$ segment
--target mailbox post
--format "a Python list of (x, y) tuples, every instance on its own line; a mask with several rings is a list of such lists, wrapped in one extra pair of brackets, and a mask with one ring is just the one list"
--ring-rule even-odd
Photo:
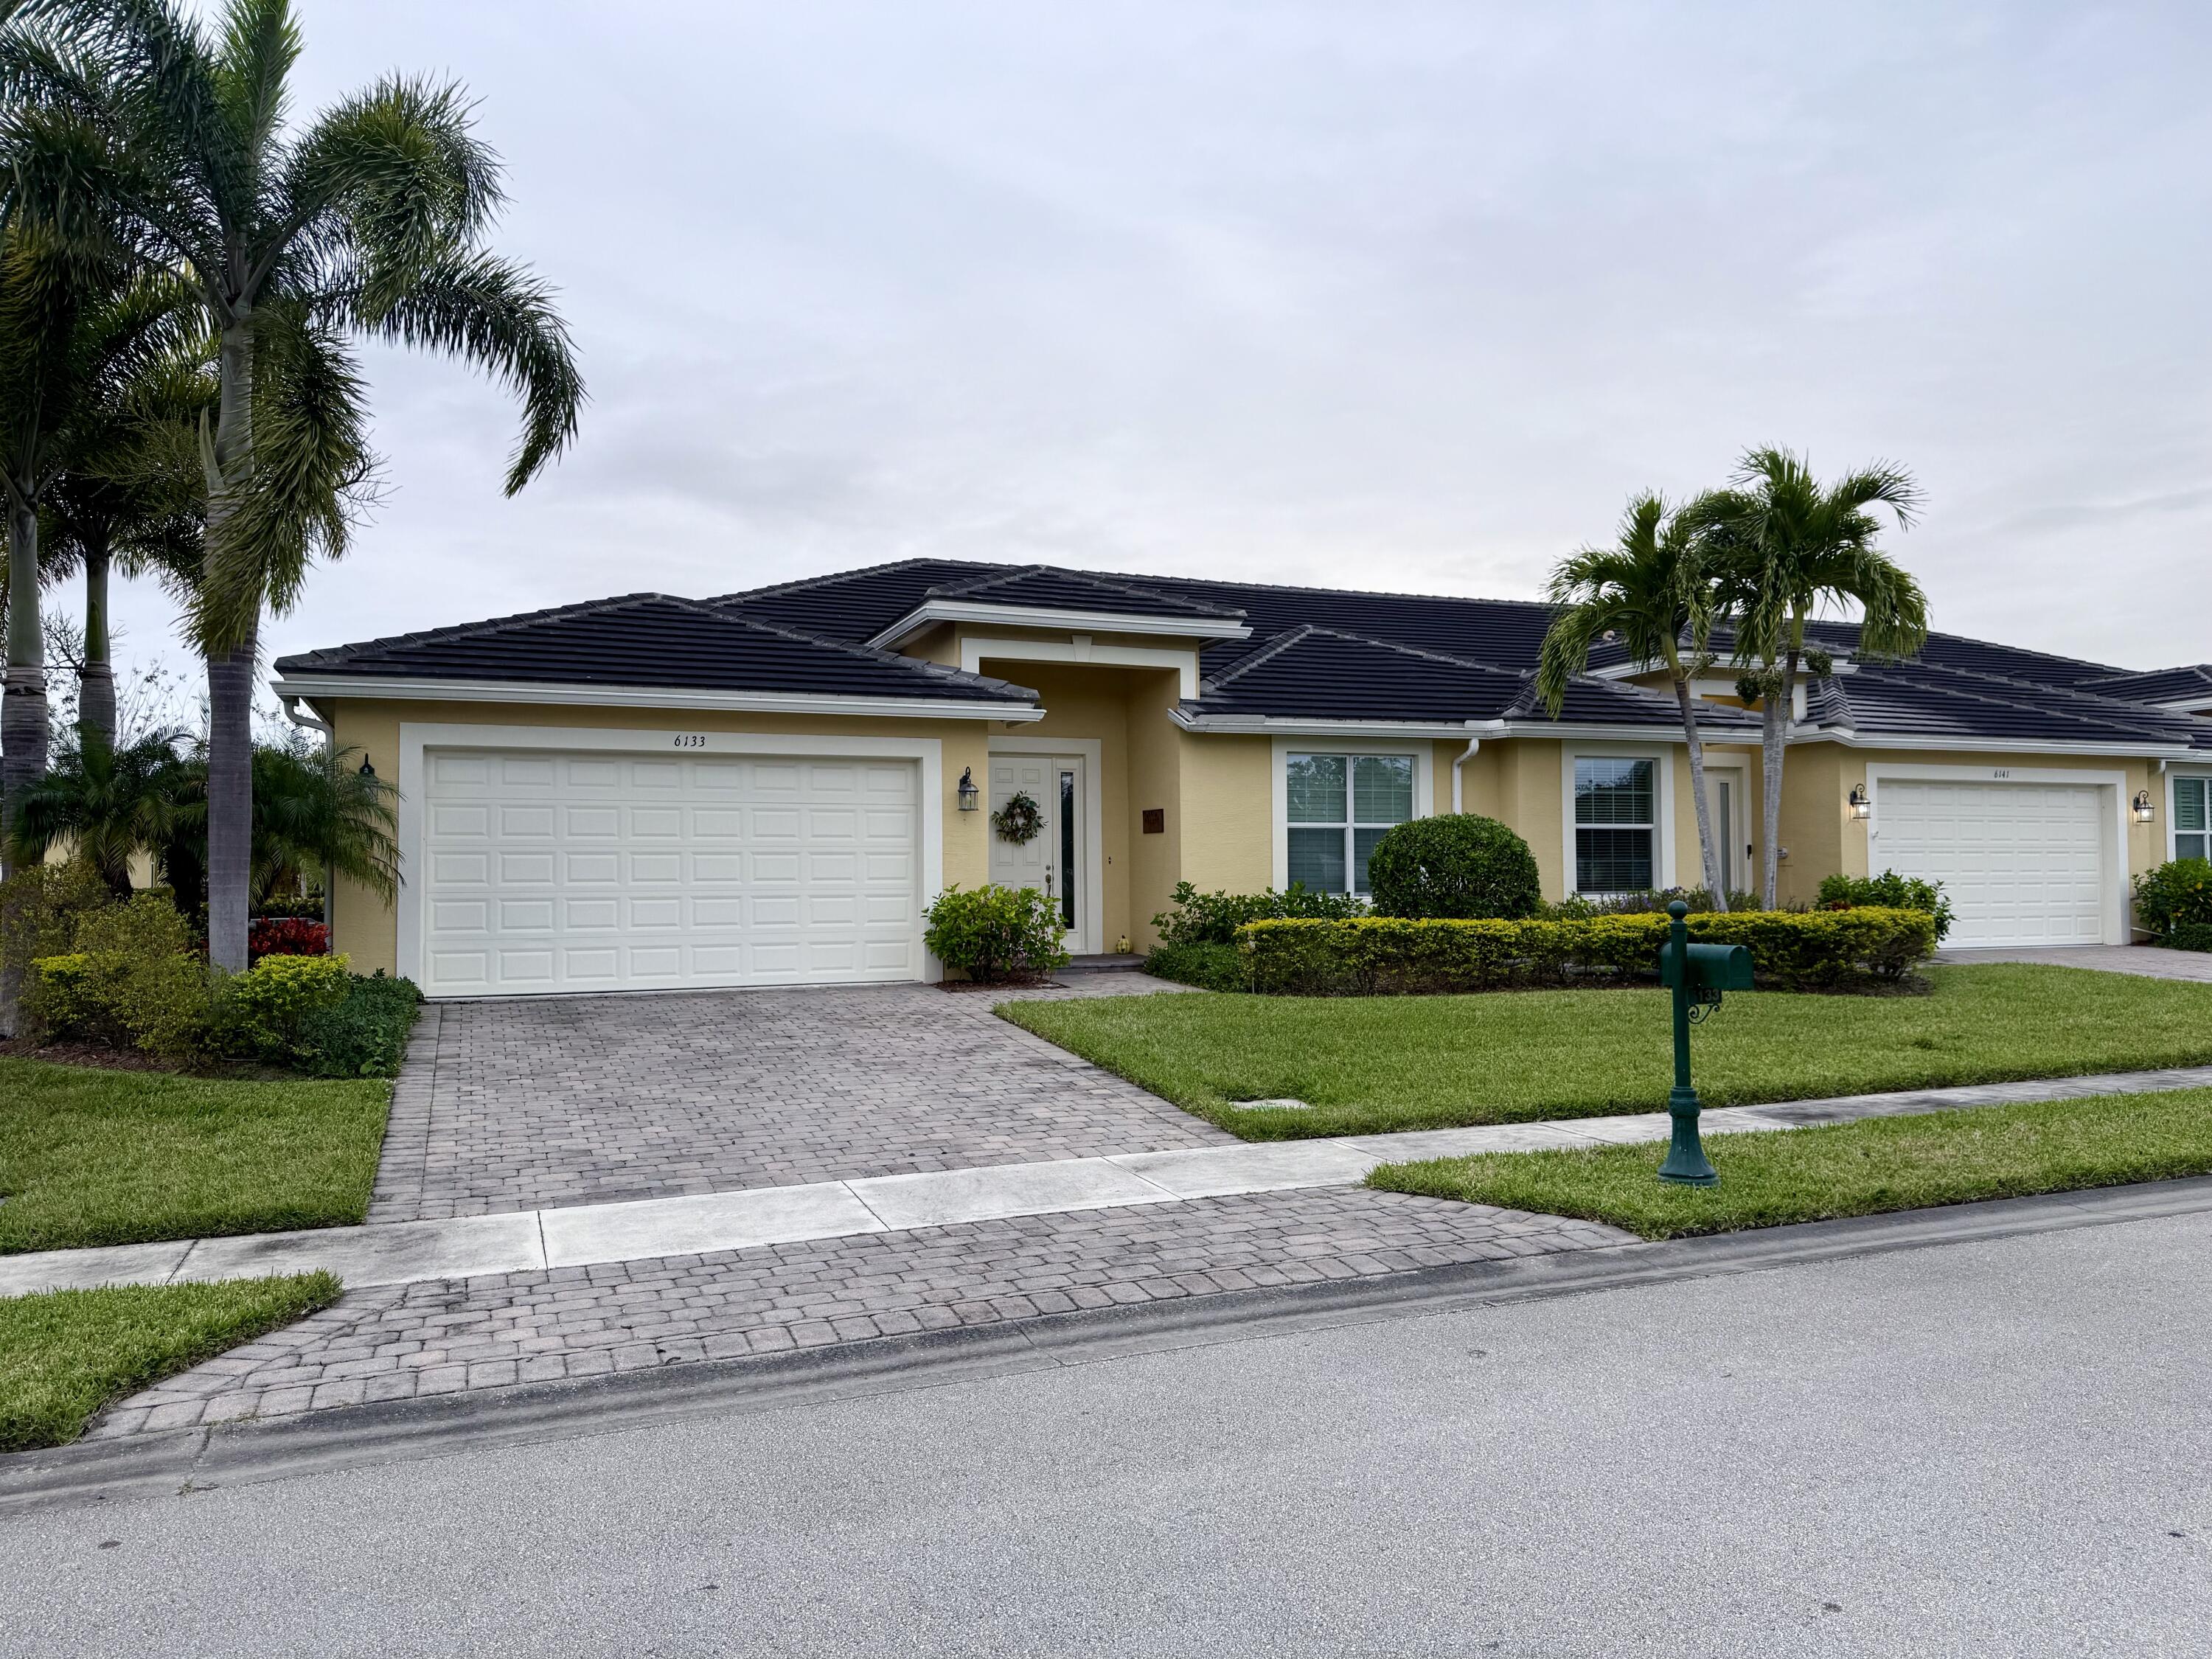
[(1661, 1181), (1703, 1187), (1717, 1184), (1719, 1177), (1703, 1150), (1699, 1132), (1700, 1103), (1692, 1082), (1689, 1038), (1691, 1025), (1720, 1005), (1724, 990), (1751, 988), (1752, 961), (1745, 947), (1689, 943), (1686, 921), (1687, 904), (1677, 899), (1668, 907), (1671, 921), (1668, 942), (1661, 947), (1660, 981), (1672, 991), (1674, 1083), (1668, 1102), (1673, 1132), (1669, 1151), (1657, 1174)]

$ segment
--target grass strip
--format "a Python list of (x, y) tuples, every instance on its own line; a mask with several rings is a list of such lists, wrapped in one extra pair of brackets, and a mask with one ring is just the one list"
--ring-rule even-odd
[[(1668, 994), (1653, 988), (1424, 997), (1315, 999), (1195, 993), (1006, 1004), (1001, 1016), (1250, 1141), (1376, 1133), (1663, 1109), (1672, 1075)], [(2212, 985), (2033, 964), (1937, 966), (1929, 995), (1884, 997), (1737, 993), (1693, 1035), (1696, 1080), (1706, 1104), (1721, 1105), (2212, 1063)], [(1249, 1109), (1241, 1102), (1288, 1097), (1311, 1109)]]
[(325, 1272), (287, 1277), (61, 1291), (0, 1299), (0, 1452), (61, 1444), (76, 1438), (94, 1414), (112, 1401), (331, 1304), (342, 1292), (339, 1282)]
[(2212, 1174), (2212, 1088), (1988, 1107), (1793, 1130), (1729, 1133), (1706, 1137), (1707, 1153), (1722, 1177), (1714, 1188), (1680, 1188), (1656, 1179), (1666, 1144), (1492, 1154), (1383, 1165), (1370, 1174), (1369, 1186), (1384, 1190), (1605, 1222), (1654, 1240), (1989, 1200)]
[(386, 1080), (238, 1080), (76, 1066), (0, 1057), (0, 1254), (353, 1224), (365, 1219), (388, 1110), (391, 1085)]

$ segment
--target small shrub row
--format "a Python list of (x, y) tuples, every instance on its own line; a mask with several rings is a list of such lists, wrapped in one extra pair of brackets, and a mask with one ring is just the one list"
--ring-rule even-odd
[(1295, 882), (1285, 891), (1269, 889), (1256, 894), (1231, 895), (1219, 890), (1201, 895), (1190, 882), (1179, 883), (1171, 894), (1172, 908), (1152, 918), (1162, 945), (1232, 945), (1239, 928), (1255, 921), (1289, 919), (1335, 920), (1366, 915), (1369, 906), (1358, 896), (1318, 892)]
[(1947, 937), (1953, 922), (1953, 908), (1941, 882), (1930, 882), (1886, 871), (1878, 876), (1856, 878), (1836, 873), (1823, 878), (1816, 893), (1815, 904), (1823, 909), (1843, 910), (1868, 906), (1926, 911), (1931, 915), (1938, 945)]
[(1055, 901), (1039, 890), (991, 885), (964, 890), (955, 883), (940, 892), (926, 914), (925, 945), (946, 966), (981, 983), (1028, 982), (1048, 977), (1071, 960), (1063, 945), (1064, 925)]
[[(1618, 915), (1567, 921), (1423, 920), (1373, 917), (1340, 921), (1271, 921), (1249, 924), (1237, 935), (1252, 990), (1277, 994), (1353, 995), (1480, 992), (1518, 987), (1613, 983), (1654, 973), (1669, 921), (1661, 915)], [(1794, 990), (1833, 989), (1869, 981), (1895, 982), (1934, 951), (1933, 918), (1924, 911), (1859, 906), (1847, 911), (1707, 913), (1689, 919), (1692, 939), (1747, 946), (1761, 985)]]
[(2133, 884), (2136, 923), (2156, 937), (2154, 942), (2174, 948), (2197, 950), (2212, 949), (2212, 860), (2191, 858), (2171, 860), (2140, 875)]
[(327, 925), (319, 919), (280, 915), (258, 915), (249, 923), (249, 962), (268, 956), (318, 956), (329, 954), (331, 932)]
[(1246, 956), (1236, 945), (1202, 941), (1157, 945), (1145, 958), (1144, 971), (1157, 978), (1215, 991), (1239, 992), (1249, 989), (1249, 966)]
[[(1601, 915), (1665, 914), (1673, 902), (1682, 902), (1692, 915), (1717, 909), (1711, 890), (1700, 886), (1646, 890), (1597, 896), (1574, 895), (1543, 904), (1534, 915), (1547, 920), (1581, 920)], [(1727, 896), (1729, 911), (1748, 911), (1762, 908), (1755, 893), (1731, 890)]]

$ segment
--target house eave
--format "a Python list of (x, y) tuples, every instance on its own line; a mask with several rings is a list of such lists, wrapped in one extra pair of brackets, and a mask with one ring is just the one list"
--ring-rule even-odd
[(1993, 736), (1921, 736), (1904, 733), (1797, 726), (1791, 729), (1788, 739), (1792, 744), (1826, 741), (1850, 748), (2016, 754), (2040, 754), (2155, 759), (2180, 758), (2205, 753), (2185, 745), (2152, 743), (2097, 742), (2018, 738)]
[(1444, 722), (1437, 721), (1332, 719), (1315, 716), (1274, 716), (1194, 713), (1178, 707), (1170, 716), (1182, 729), (1198, 733), (1345, 738), (1364, 737), (1462, 740), (1482, 732), (1484, 723), (1477, 721)]
[(1092, 634), (1122, 634), (1231, 641), (1249, 640), (1252, 632), (1247, 624), (1224, 617), (1174, 617), (930, 599), (866, 642), (872, 647), (890, 650), (930, 627), (944, 623), (972, 623)]
[(884, 697), (717, 690), (376, 676), (288, 673), (271, 683), (279, 701), (332, 699), (424, 701), (726, 711), (761, 714), (882, 716), (908, 719), (958, 719), (1025, 723), (1042, 719), (1046, 711), (1036, 704), (957, 699)]

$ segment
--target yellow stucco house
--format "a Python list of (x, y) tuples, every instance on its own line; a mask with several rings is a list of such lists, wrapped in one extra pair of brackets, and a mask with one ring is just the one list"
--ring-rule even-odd
[[(1552, 719), (1533, 695), (1546, 606), (918, 559), (708, 600), (639, 594), (284, 658), (274, 688), (296, 720), (324, 729), (397, 786), (403, 885), (396, 905), (351, 887), (334, 895), (336, 947), (447, 997), (933, 978), (921, 912), (945, 884), (1036, 885), (1054, 896), (1079, 955), (1145, 948), (1176, 883), (1239, 891), (1289, 884), (1361, 891), (1369, 848), (1395, 822), (1458, 809), (1500, 817), (1528, 839), (1551, 896), (1698, 884), (1698, 835), (1677, 710), (1644, 664), (1597, 662)], [(2130, 874), (2206, 844), (2212, 775), (2212, 670), (2140, 672), (1940, 635), (1911, 664), (1855, 660), (1850, 626), (1820, 627), (1834, 669), (1795, 688), (1781, 832), (1784, 895), (1807, 897), (1825, 874), (1893, 868), (1946, 883), (1964, 947), (2125, 942)], [(1760, 781), (1757, 725), (1723, 672), (1700, 686), (1714, 816), (1734, 886), (1753, 884)], [(991, 815), (1018, 793), (1037, 804), (1040, 831), (1018, 845), (994, 831)]]

